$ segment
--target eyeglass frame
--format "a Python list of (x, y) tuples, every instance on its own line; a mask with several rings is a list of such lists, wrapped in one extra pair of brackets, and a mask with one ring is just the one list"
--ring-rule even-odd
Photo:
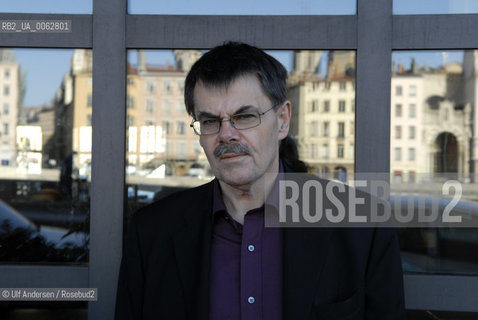
[[(236, 129), (237, 130), (245, 130), (257, 127), (262, 123), (261, 118), (264, 115), (271, 110), (279, 106), (281, 104), (276, 104), (278, 105), (273, 105), (272, 107), (261, 113), (257, 112), (257, 109), (256, 111), (259, 117), (259, 122), (258, 124), (251, 127), (245, 128), (240, 129), (235, 127), (234, 121), (231, 118), (227, 119), (218, 119), (219, 123), (219, 126), (217, 132), (205, 134), (199, 134), (194, 126), (194, 123), (199, 122), (201, 121), (193, 119), (190, 125), (197, 136), (204, 136), (216, 134), (220, 132), (222, 125), (223, 121), (228, 121), (231, 123), (232, 127)], [(249, 112), (245, 112), (236, 115), (247, 114)], [(235, 116), (233, 114), (232, 117)]]

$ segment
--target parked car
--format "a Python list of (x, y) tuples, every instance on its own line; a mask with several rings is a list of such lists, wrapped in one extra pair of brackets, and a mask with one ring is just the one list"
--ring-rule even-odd
[(0, 263), (23, 262), (71, 262), (76, 263), (87, 262), (88, 256), (89, 235), (83, 232), (69, 230), (64, 228), (39, 225), (34, 223), (19, 212), (1, 200), (0, 201)]

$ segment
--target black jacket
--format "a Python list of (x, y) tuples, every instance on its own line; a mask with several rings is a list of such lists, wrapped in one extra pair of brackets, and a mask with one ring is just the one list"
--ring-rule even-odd
[[(374, 319), (381, 320), (405, 318), (401, 263), (395, 229), (385, 228), (283, 228), (283, 320), (319, 319)], [(180, 192), (143, 208), (133, 216), (128, 233), (119, 278), (116, 308), (116, 320), (163, 319), (208, 319), (209, 309), (209, 273), (212, 226), (211, 218), (213, 195), (213, 182), (198, 187)]]

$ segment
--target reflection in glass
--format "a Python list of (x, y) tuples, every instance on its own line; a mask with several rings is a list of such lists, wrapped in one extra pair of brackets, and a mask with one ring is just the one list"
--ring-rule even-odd
[(92, 14), (92, 0), (69, 1), (59, 0), (44, 0), (40, 1), (24, 0), (17, 0), (13, 1), (0, 1), (0, 12), (11, 13), (55, 13), (78, 14)]
[[(457, 208), (465, 204), (474, 212), (478, 212), (476, 164), (478, 163), (478, 152), (476, 141), (478, 129), (471, 124), (476, 123), (477, 83), (478, 50), (469, 51), (429, 52), (394, 52), (392, 56), (393, 60), (391, 100), (391, 202), (403, 201), (410, 199), (424, 201), (440, 200), (450, 202), (451, 196), (442, 191), (442, 185), (448, 180), (456, 180), (460, 182), (463, 190)], [(453, 273), (478, 273), (478, 238), (476, 229), (468, 228), (431, 228), (427, 229), (399, 229), (404, 270), (410, 272)]]
[[(189, 125), (192, 119), (186, 112), (183, 99), (184, 81), (191, 66), (203, 53), (197, 50), (150, 51), (139, 50), (128, 52), (127, 99), (127, 177), (129, 208), (129, 215), (142, 206), (179, 190), (203, 184), (214, 178), (197, 136)], [(354, 149), (355, 53), (351, 51), (298, 51), (294, 52), (272, 51), (268, 53), (274, 56), (285, 66), (289, 73), (288, 88), (289, 96), (294, 114), (290, 135), (298, 141), (300, 157), (308, 164), (311, 172), (327, 176), (332, 175), (336, 179), (346, 182), (354, 171)]]
[(194, 1), (188, 0), (160, 2), (148, 0), (128, 0), (129, 14), (168, 14), (211, 15), (231, 14), (236, 15), (315, 15), (319, 14), (328, 15), (336, 15), (340, 14), (347, 15), (353, 15), (356, 11), (356, 1), (352, 0), (338, 0), (334, 1), (318, 0), (286, 1), (261, 1), (245, 0), (238, 2), (222, 2), (215, 0)]
[(478, 13), (478, 2), (474, 0), (433, 0), (432, 2), (426, 1), (402, 0), (393, 0), (393, 13), (396, 14), (461, 14)]
[[(91, 93), (91, 50), (42, 50), (0, 49), (0, 86), (7, 89), (0, 93), (2, 132), (0, 138), (2, 148), (0, 152), (1, 165), (0, 170), (0, 263), (25, 262), (70, 262), (79, 263), (88, 261), (89, 197), (91, 150), (91, 125), (87, 123), (92, 108), (87, 103), (87, 98)], [(52, 60), (55, 55), (59, 59)]]
[(294, 66), (289, 76), (288, 87), (289, 100), (292, 104), (292, 115), (291, 135), (298, 141), (300, 158), (308, 164), (310, 172), (320, 175), (326, 178), (331, 178), (346, 182), (354, 174), (355, 114), (354, 108), (355, 102), (355, 51), (294, 51)]

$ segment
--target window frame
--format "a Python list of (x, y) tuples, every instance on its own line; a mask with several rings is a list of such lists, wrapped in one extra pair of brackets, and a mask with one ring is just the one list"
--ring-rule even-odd
[[(391, 50), (462, 49), (478, 49), (478, 38), (475, 31), (478, 27), (478, 14), (414, 15), (392, 15), (392, 0), (357, 0), (357, 15), (260, 16), (210, 15), (128, 15), (126, 0), (93, 0), (93, 14), (52, 14), (0, 13), (1, 20), (72, 20), (72, 33), (48, 33), (26, 34), (2, 33), (0, 40), (1, 47), (46, 48), (93, 48), (93, 106), (92, 112), (93, 130), (90, 241), (90, 258), (88, 266), (62, 266), (0, 265), (0, 282), (6, 287), (97, 287), (101, 300), (89, 304), (89, 319), (113, 319), (116, 293), (116, 284), (122, 250), (124, 201), (126, 128), (126, 49), (199, 49), (210, 48), (227, 40), (244, 41), (268, 50), (356, 50), (356, 125), (355, 172), (390, 172), (390, 109), (382, 106), (390, 106)], [(434, 275), (420, 275), (404, 274), (407, 309), (466, 311), (478, 311), (474, 296), (478, 281), (478, 276)], [(160, 37), (155, 30), (162, 30)]]

